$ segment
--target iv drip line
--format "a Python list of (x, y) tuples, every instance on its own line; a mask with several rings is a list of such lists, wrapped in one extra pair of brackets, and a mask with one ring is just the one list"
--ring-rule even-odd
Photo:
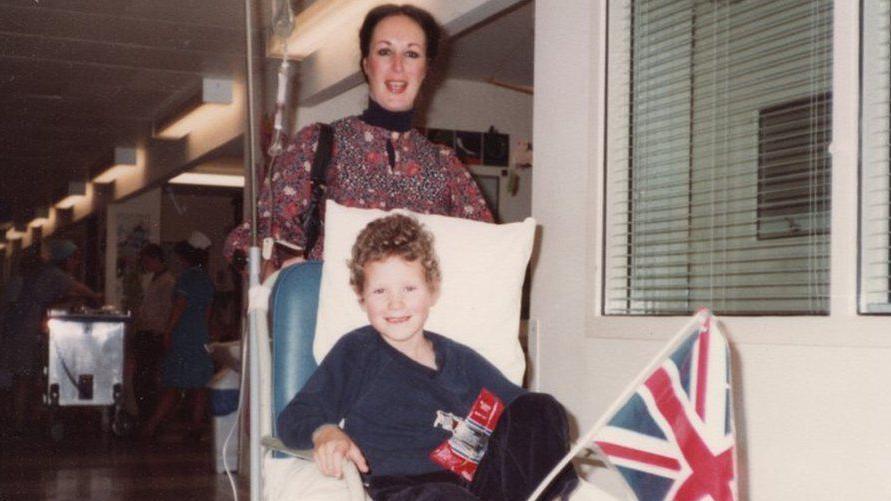
[[(267, 180), (269, 187), (270, 202), (275, 200), (273, 177), (278, 157), (282, 153), (285, 134), (286, 111), (289, 97), (291, 69), (291, 65), (288, 56), (288, 39), (294, 27), (294, 18), (288, 0), (280, 0), (276, 3), (276, 11), (273, 18), (273, 33), (282, 40), (282, 62), (278, 71), (276, 102), (276, 109), (272, 134), (272, 140), (268, 150), (269, 158), (269, 167), (267, 171)], [(275, 235), (271, 235), (263, 239), (261, 251), (263, 259), (268, 260), (272, 258), (273, 250), (277, 244), (298, 252), (303, 251), (303, 247), (280, 239)], [(271, 210), (270, 217), (275, 218), (275, 211)], [(270, 227), (276, 227), (272, 223)]]

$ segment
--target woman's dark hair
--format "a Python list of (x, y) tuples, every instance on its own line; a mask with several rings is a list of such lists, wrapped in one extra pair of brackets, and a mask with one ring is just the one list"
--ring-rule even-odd
[[(362, 61), (369, 56), (371, 40), (374, 30), (380, 21), (388, 17), (397, 16), (406, 16), (415, 22), (423, 30), (425, 37), (427, 62), (429, 67), (435, 60), (439, 50), (439, 44), (442, 32), (440, 25), (428, 11), (411, 5), (384, 4), (374, 8), (367, 13), (359, 32), (360, 51)], [(360, 61), (360, 68), (367, 82), (367, 76)]]
[(173, 251), (191, 266), (201, 266), (206, 267), (209, 255), (207, 250), (197, 248), (190, 245), (187, 241), (183, 240), (174, 245)]
[(151, 258), (155, 259), (163, 264), (165, 261), (165, 253), (163, 249), (160, 245), (152, 243), (148, 243), (142, 248), (140, 252), (140, 256)]

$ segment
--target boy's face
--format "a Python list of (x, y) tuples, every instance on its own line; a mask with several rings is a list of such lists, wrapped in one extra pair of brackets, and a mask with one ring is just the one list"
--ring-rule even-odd
[(408, 261), (398, 256), (391, 256), (381, 260), (367, 263), (364, 268), (365, 276), (365, 286), (360, 298), (360, 302), (371, 324), (384, 338), (388, 343), (397, 348), (406, 347), (419, 340), (431, 307), (435, 304), (438, 294), (426, 281), (423, 267), (419, 261)]

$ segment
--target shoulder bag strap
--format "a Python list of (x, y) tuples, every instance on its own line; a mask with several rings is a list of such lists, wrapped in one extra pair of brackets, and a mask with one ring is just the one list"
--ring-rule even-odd
[(323, 202), (326, 189), (326, 173), (331, 157), (333, 142), (333, 128), (328, 124), (319, 124), (320, 131), (316, 151), (311, 170), (311, 195), (307, 207), (302, 216), (302, 224), (304, 236), (304, 257), (308, 259), (311, 252), (317, 242), (323, 223), (321, 219), (320, 207)]

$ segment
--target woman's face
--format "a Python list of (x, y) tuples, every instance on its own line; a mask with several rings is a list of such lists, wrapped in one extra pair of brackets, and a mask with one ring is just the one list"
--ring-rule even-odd
[(367, 76), (370, 96), (377, 104), (390, 111), (406, 111), (412, 109), (416, 98), (427, 71), (426, 38), (422, 28), (410, 18), (399, 14), (381, 19), (373, 31), (368, 56), (363, 59), (362, 64)]

